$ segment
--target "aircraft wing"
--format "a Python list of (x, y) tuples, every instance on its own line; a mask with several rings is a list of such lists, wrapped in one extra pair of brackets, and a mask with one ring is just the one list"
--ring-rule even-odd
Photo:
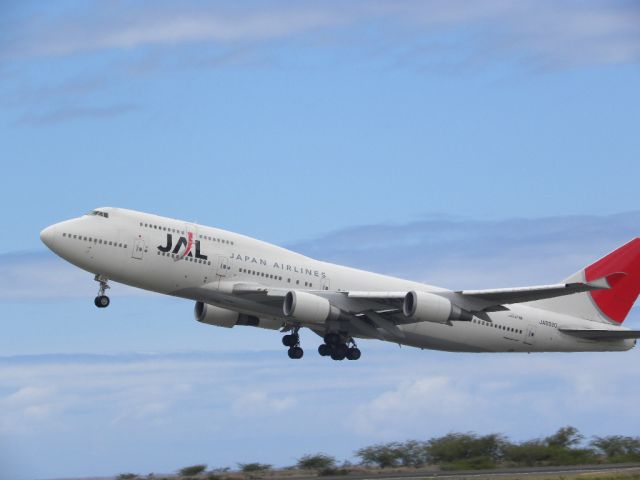
[[(626, 273), (615, 273), (604, 277), (599, 278), (590, 282), (580, 282), (524, 287), (478, 290), (446, 291), (438, 291), (430, 292), (449, 299), (454, 304), (470, 312), (485, 312), (501, 310), (508, 310), (505, 305), (528, 302), (595, 290), (608, 289)], [(376, 301), (386, 306), (393, 305), (401, 308), (402, 301), (408, 292), (344, 292), (351, 298), (363, 300)]]
[[(403, 291), (354, 291), (308, 290), (306, 292), (326, 299), (333, 306), (340, 310), (342, 318), (347, 321), (364, 336), (391, 340), (404, 338), (405, 333), (397, 326), (424, 321), (403, 315), (403, 304), (409, 292)], [(612, 284), (624, 274), (613, 274), (590, 282), (579, 282), (518, 288), (509, 288), (485, 290), (465, 290), (459, 291), (437, 290), (429, 293), (446, 298), (451, 302), (451, 308), (463, 313), (456, 320), (469, 320), (475, 315), (490, 322), (487, 312), (509, 309), (506, 305), (562, 296), (588, 291), (611, 288)], [(283, 300), (291, 288), (270, 287), (257, 283), (234, 283), (231, 288), (232, 296), (245, 302), (244, 307), (250, 311), (279, 316), (283, 315)], [(572, 331), (566, 333), (592, 339), (637, 338), (627, 331)]]
[[(476, 314), (491, 311), (508, 310), (507, 305), (563, 296), (583, 292), (610, 288), (624, 274), (616, 273), (588, 282), (582, 282), (526, 287), (479, 290), (471, 290), (453, 291), (441, 290), (429, 292), (448, 299), (456, 306), (468, 312)], [(380, 324), (384, 318), (394, 325), (412, 323), (417, 321), (405, 317), (402, 313), (403, 302), (409, 291), (341, 291), (320, 290), (307, 292), (327, 299), (335, 306), (344, 312), (359, 317), (365, 316), (375, 324), (374, 316)], [(240, 283), (233, 286), (232, 293), (239, 296), (270, 307), (277, 307), (290, 288), (275, 288), (252, 283)]]

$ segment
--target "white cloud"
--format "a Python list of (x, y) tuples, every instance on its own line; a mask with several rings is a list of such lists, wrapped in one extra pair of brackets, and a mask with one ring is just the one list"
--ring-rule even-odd
[[(437, 362), (426, 362), (403, 373), (408, 377), (354, 409), (355, 422), (349, 424), (354, 432), (382, 441), (412, 437), (421, 438), (444, 434), (448, 432), (473, 430), (481, 433), (500, 432), (520, 440), (543, 435), (565, 424), (572, 424), (584, 429), (588, 424), (586, 434), (604, 434), (619, 426), (616, 419), (623, 410), (631, 414), (633, 399), (640, 390), (636, 385), (629, 390), (628, 375), (635, 376), (628, 365), (639, 353), (634, 351), (626, 356), (623, 365), (615, 354), (507, 355), (485, 355), (450, 357), (449, 361), (443, 356)], [(608, 409), (613, 415), (605, 414)]]
[[(104, 49), (131, 49), (143, 46), (163, 46), (203, 42), (228, 45), (241, 43), (258, 45), (285, 39), (302, 40), (305, 35), (316, 34), (326, 42), (330, 36), (332, 44), (343, 41), (351, 48), (354, 44), (354, 35), (341, 39), (341, 33), (364, 27), (355, 37), (361, 39), (357, 44), (383, 43), (405, 61), (423, 63), (433, 57), (437, 59), (453, 45), (458, 51), (457, 57), (477, 60), (502, 58), (533, 61), (539, 64), (569, 66), (637, 62), (640, 57), (640, 10), (633, 2), (615, 3), (528, 1), (515, 3), (502, 0), (472, 3), (461, 0), (400, 1), (379, 0), (374, 2), (324, 2), (246, 3), (239, 7), (181, 4), (180, 9), (154, 4), (152, 12), (135, 7), (112, 9), (98, 3), (93, 8), (71, 13), (63, 20), (39, 17), (16, 28), (5, 43), (4, 56), (27, 55), (64, 55)], [(438, 39), (440, 47), (432, 50), (424, 48), (425, 40)], [(462, 37), (453, 44), (447, 40), (452, 32)]]
[(464, 415), (467, 408), (474, 402), (474, 398), (465, 390), (455, 386), (450, 378), (439, 376), (414, 379), (380, 395), (365, 405), (358, 407), (355, 412), (354, 428), (361, 435), (382, 438), (402, 437), (403, 433), (409, 425), (420, 423), (426, 417), (438, 416), (441, 421)]
[[(43, 457), (31, 459), (33, 471), (46, 466), (30, 477), (117, 473), (124, 470), (166, 472), (190, 463), (202, 462), (220, 466), (255, 460), (287, 466), (304, 453), (326, 451), (341, 458), (350, 458), (354, 449), (381, 441), (423, 439), (453, 431), (500, 432), (519, 440), (545, 435), (566, 424), (573, 424), (588, 435), (616, 433), (634, 434), (640, 426), (636, 413), (640, 384), (634, 381), (638, 351), (616, 354), (454, 354), (395, 348), (370, 348), (374, 342), (361, 342), (365, 356), (358, 362), (335, 362), (310, 354), (299, 362), (291, 362), (282, 351), (268, 354), (163, 354), (152, 355), (0, 357), (0, 436), (30, 445), (22, 451), (46, 451)], [(88, 443), (96, 444), (75, 462), (69, 462), (69, 454)], [(147, 445), (145, 449), (132, 449), (132, 445)]]
[(287, 411), (296, 405), (296, 399), (289, 396), (278, 398), (270, 398), (265, 391), (254, 391), (242, 395), (235, 400), (232, 408), (235, 415), (240, 416), (250, 416), (263, 415), (273, 413), (279, 413)]

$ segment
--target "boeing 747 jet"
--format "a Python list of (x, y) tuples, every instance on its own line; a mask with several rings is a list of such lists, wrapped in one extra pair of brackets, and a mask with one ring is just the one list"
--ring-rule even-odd
[(290, 359), (303, 358), (299, 330), (307, 327), (322, 339), (318, 352), (335, 360), (357, 360), (362, 355), (355, 340), (376, 339), (414, 347), (459, 352), (625, 351), (633, 348), (640, 331), (621, 327), (640, 291), (640, 238), (636, 238), (557, 284), (530, 287), (453, 291), (425, 284), (319, 261), (262, 241), (220, 229), (126, 209), (107, 207), (93, 210), (83, 216), (51, 225), (41, 232), (40, 237), (47, 247), (70, 263), (93, 274), (100, 287), (94, 303), (99, 308), (108, 307), (110, 300), (106, 293), (111, 280), (143, 289), (194, 301), (196, 321), (221, 327), (249, 326), (281, 331)]

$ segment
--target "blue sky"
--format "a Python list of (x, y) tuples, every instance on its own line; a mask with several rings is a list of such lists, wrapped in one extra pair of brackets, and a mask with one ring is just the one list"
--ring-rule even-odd
[[(289, 246), (316, 257), (456, 288), (500, 287), (558, 280), (639, 233), (638, 180), (640, 169), (640, 10), (635, 2), (378, 1), (332, 2), (4, 2), (0, 8), (0, 209), (0, 316), (5, 333), (0, 339), (0, 463), (19, 479), (171, 470), (195, 461), (220, 466), (255, 460), (286, 465), (305, 452), (325, 451), (347, 459), (355, 448), (372, 442), (433, 435), (452, 430), (501, 431), (516, 438), (540, 435), (571, 422), (589, 434), (638, 432), (634, 404), (637, 352), (607, 355), (475, 356), (413, 351), (376, 343), (367, 344), (359, 364), (335, 365), (310, 355), (297, 365), (285, 358), (276, 334), (246, 329), (222, 330), (195, 324), (190, 303), (115, 286), (110, 309), (98, 311), (91, 304), (96, 289), (89, 275), (73, 269), (45, 251), (37, 236), (42, 227), (101, 205), (121, 206), (218, 226)], [(305, 436), (282, 427), (288, 415), (295, 415)], [(452, 410), (435, 416), (437, 398), (447, 398)], [(317, 341), (308, 334), (310, 353)], [(637, 308), (629, 322), (638, 325)]]

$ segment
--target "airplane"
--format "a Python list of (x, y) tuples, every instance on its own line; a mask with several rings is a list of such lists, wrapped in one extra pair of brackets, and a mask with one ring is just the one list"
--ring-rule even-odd
[(72, 264), (93, 274), (100, 287), (93, 303), (100, 309), (111, 304), (106, 292), (110, 280), (151, 291), (195, 301), (194, 315), (198, 322), (221, 327), (249, 326), (281, 331), (290, 359), (301, 359), (304, 353), (300, 343), (299, 329), (307, 328), (320, 336), (319, 355), (338, 360), (357, 360), (362, 356), (355, 339), (376, 339), (413, 347), (456, 352), (582, 352), (625, 351), (634, 347), (640, 331), (621, 327), (640, 291), (640, 238), (636, 238), (559, 283), (539, 286), (482, 290), (452, 290), (320, 261), (250, 237), (216, 228), (122, 208), (106, 207), (95, 209), (84, 215), (46, 227), (39, 235), (43, 243), (56, 254)]

